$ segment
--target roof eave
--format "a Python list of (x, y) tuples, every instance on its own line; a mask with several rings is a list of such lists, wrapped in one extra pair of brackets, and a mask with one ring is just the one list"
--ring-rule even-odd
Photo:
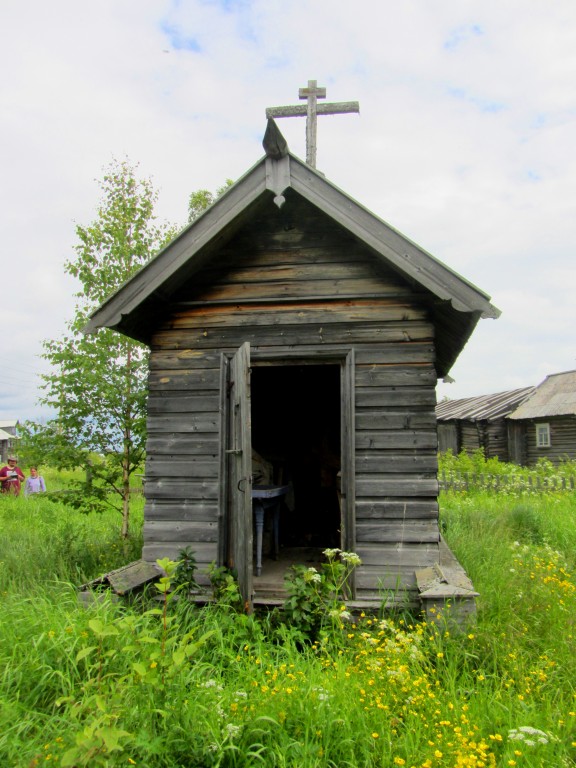
[(351, 232), (407, 279), (424, 287), (440, 300), (449, 302), (455, 310), (476, 316), (467, 337), (479, 318), (497, 318), (501, 312), (489, 302), (491, 298), (377, 217), (330, 182), (321, 174), (289, 152), (280, 159), (262, 158), (199, 218), (187, 227), (165, 248), (96, 310), (91, 315), (83, 331), (90, 334), (102, 327), (115, 328), (141, 341), (146, 341), (146, 334), (139, 334), (129, 317), (147, 300), (155, 300), (161, 304), (166, 293), (165, 286), (183, 269), (189, 274), (202, 265), (197, 257), (221, 232), (235, 221), (242, 220), (243, 214), (266, 193), (273, 194), (278, 205), (282, 204), (282, 192), (291, 188)]

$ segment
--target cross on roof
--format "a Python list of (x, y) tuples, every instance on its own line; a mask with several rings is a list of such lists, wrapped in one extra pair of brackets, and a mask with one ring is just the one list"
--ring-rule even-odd
[(326, 89), (322, 87), (317, 87), (317, 80), (309, 80), (307, 87), (299, 89), (299, 98), (307, 101), (307, 105), (302, 105), (271, 107), (266, 109), (266, 118), (272, 118), (298, 116), (306, 116), (306, 162), (313, 167), (316, 167), (316, 151), (317, 115), (348, 113), (359, 113), (359, 102), (346, 102), (318, 104), (317, 100), (326, 98)]

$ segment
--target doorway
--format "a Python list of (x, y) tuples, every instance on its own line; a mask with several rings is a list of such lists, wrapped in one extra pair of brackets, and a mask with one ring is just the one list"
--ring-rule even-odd
[[(289, 485), (290, 491), (280, 500), (279, 517), (279, 568), (293, 562), (319, 562), (323, 549), (341, 546), (340, 474), (342, 465), (341, 431), (342, 369), (338, 363), (274, 365), (253, 363), (250, 376), (252, 449), (252, 471), (254, 484)], [(273, 533), (268, 520), (264, 534), (263, 573), (272, 566), (270, 540)]]

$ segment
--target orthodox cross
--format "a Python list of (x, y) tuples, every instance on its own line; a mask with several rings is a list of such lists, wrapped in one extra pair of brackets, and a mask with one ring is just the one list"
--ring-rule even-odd
[(299, 98), (307, 101), (307, 105), (302, 105), (271, 107), (266, 109), (266, 118), (273, 118), (299, 116), (306, 116), (306, 162), (313, 167), (316, 168), (316, 151), (317, 115), (348, 113), (359, 113), (359, 102), (347, 102), (318, 104), (317, 100), (326, 98), (326, 89), (322, 87), (317, 87), (317, 80), (309, 80), (307, 87), (299, 89)]

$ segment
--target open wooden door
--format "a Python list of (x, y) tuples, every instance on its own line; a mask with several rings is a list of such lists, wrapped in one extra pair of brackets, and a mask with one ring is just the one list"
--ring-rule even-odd
[(247, 612), (251, 612), (253, 607), (253, 587), (252, 583), (253, 565), (252, 483), (251, 412), (250, 389), (250, 346), (247, 341), (237, 351), (230, 362), (230, 376), (229, 385), (230, 401), (229, 437), (228, 490), (230, 502), (230, 565), (236, 570), (239, 587)]

